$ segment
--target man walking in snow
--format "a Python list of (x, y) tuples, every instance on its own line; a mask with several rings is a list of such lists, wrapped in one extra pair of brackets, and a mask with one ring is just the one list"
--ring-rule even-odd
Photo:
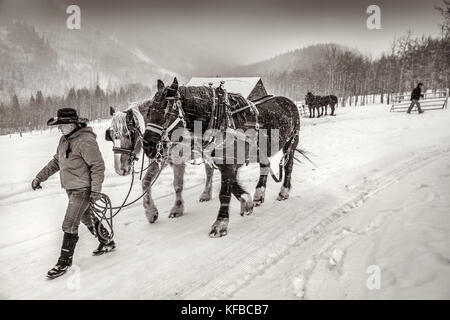
[(57, 125), (62, 134), (56, 153), (51, 161), (40, 171), (32, 182), (33, 191), (41, 188), (40, 183), (47, 180), (50, 176), (59, 171), (62, 188), (66, 190), (69, 200), (62, 226), (64, 234), (60, 256), (56, 265), (48, 272), (47, 276), (52, 279), (64, 274), (72, 264), (72, 259), (78, 238), (78, 229), (80, 221), (87, 226), (90, 232), (97, 237), (100, 243), (98, 247), (92, 254), (99, 255), (115, 248), (115, 243), (109, 236), (109, 232), (91, 212), (90, 205), (101, 197), (101, 189), (104, 178), (105, 165), (96, 140), (96, 136), (91, 127), (87, 126), (88, 119), (79, 118), (75, 109), (69, 108), (62, 108), (57, 111), (57, 116), (48, 120), (47, 125)]
[(420, 105), (419, 100), (421, 96), (423, 99), (423, 95), (421, 92), (423, 84), (421, 83), (419, 83), (416, 88), (412, 91), (411, 96), (411, 103), (407, 111), (407, 112), (409, 115), (414, 105), (417, 105), (418, 110), (419, 114), (425, 112), (421, 109)]

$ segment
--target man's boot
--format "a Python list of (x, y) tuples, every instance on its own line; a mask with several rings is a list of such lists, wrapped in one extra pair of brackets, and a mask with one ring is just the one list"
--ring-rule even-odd
[(56, 265), (52, 269), (48, 271), (47, 276), (49, 279), (53, 279), (62, 275), (67, 272), (67, 271), (72, 264), (72, 260), (76, 244), (79, 238), (77, 234), (72, 234), (65, 232), (62, 245), (60, 256)]
[(96, 250), (93, 251), (93, 255), (98, 256), (96, 255), (101, 255), (114, 249), (115, 249), (115, 242), (111, 239), (110, 238), (110, 234), (106, 228), (101, 224), (99, 220), (96, 219), (94, 226), (88, 227), (89, 231), (95, 236), (97, 237), (99, 241), (99, 245)]

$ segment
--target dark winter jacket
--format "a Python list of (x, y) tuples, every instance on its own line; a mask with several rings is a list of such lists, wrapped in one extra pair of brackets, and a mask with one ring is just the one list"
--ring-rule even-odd
[(411, 100), (418, 100), (421, 98), (419, 97), (423, 97), (423, 94), (421, 92), (421, 88), (418, 86), (412, 91), (411, 96)]
[(51, 161), (40, 171), (36, 177), (41, 181), (45, 181), (52, 175), (60, 170), (61, 185), (65, 190), (76, 189), (87, 187), (91, 187), (91, 191), (100, 192), (104, 178), (105, 165), (96, 140), (96, 136), (91, 127), (86, 127), (80, 129), (67, 137), (62, 136), (59, 142), (56, 153)]

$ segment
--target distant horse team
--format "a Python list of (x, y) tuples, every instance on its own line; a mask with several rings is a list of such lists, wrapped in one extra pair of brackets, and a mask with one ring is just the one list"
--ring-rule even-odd
[(315, 118), (315, 112), (317, 109), (317, 117), (320, 117), (324, 115), (324, 109), (325, 111), (325, 115), (327, 115), (327, 109), (330, 105), (331, 110), (330, 116), (334, 116), (335, 108), (338, 102), (338, 98), (334, 95), (321, 96), (313, 94), (309, 91), (305, 97), (305, 102), (309, 109), (310, 118)]

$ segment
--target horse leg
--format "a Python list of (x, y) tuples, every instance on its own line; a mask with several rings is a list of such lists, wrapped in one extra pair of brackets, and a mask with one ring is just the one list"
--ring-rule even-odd
[(260, 163), (260, 175), (256, 188), (254, 195), (254, 199), (253, 201), (255, 206), (258, 206), (264, 203), (265, 197), (266, 186), (267, 182), (268, 172), (270, 165), (271, 164), (266, 164)]
[(142, 186), (143, 192), (147, 191), (146, 192), (143, 198), (143, 205), (145, 210), (145, 214), (149, 223), (153, 223), (157, 220), (158, 216), (158, 211), (152, 198), (151, 193), (151, 184), (157, 174), (159, 170), (158, 163), (154, 161), (150, 166), (147, 171), (142, 182)]
[(325, 108), (325, 115), (327, 115), (327, 111), (328, 105), (325, 105), (324, 110)]
[(307, 107), (309, 108), (309, 118), (310, 118), (314, 117), (311, 115), (313, 115), (312, 108), (311, 107)]
[(293, 142), (289, 141), (286, 144), (283, 149), (283, 153), (288, 155), (288, 161), (284, 165), (285, 176), (284, 179), (283, 184), (276, 200), (280, 201), (288, 199), (291, 187), (291, 177), (293, 168), (294, 154), (299, 141), (298, 135), (297, 135), (291, 139), (295, 139)]
[(203, 191), (200, 197), (199, 201), (201, 202), (205, 202), (211, 200), (212, 196), (212, 181), (214, 172), (214, 168), (212, 166), (205, 162), (205, 163), (206, 183)]
[(330, 105), (331, 109), (331, 114), (329, 115), (334, 116), (335, 106), (336, 105), (332, 104)]
[(184, 202), (182, 196), (185, 168), (185, 162), (180, 164), (173, 164), (173, 171), (174, 175), (173, 186), (175, 191), (176, 197), (174, 205), (170, 211), (169, 218), (174, 218), (182, 216), (184, 211)]
[(233, 183), (236, 178), (237, 165), (218, 165), (219, 169), (221, 173), (221, 187), (219, 197), (220, 203), (220, 207), (217, 219), (212, 226), (209, 235), (211, 237), (221, 237), (227, 235), (227, 229), (229, 221), (229, 206), (231, 198), (231, 194)]
[(236, 176), (232, 184), (232, 188), (231, 191), (235, 197), (239, 200), (241, 205), (240, 212), (241, 216), (248, 215), (252, 214), (254, 205), (252, 198), (250, 194), (244, 190), (237, 179), (237, 168), (236, 172)]
[(315, 108), (317, 109), (317, 118), (319, 118), (321, 116), (320, 111), (320, 107)]

